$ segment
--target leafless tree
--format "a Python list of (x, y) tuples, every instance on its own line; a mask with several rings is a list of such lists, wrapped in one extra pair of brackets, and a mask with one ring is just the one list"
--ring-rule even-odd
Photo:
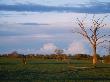
[(96, 19), (94, 14), (91, 20), (91, 25), (89, 29), (86, 25), (85, 22), (86, 20), (87, 22), (86, 18), (87, 20), (87, 17), (84, 17), (84, 19), (81, 19), (77, 18), (77, 23), (80, 28), (80, 30), (78, 31), (73, 31), (73, 33), (77, 33), (81, 35), (89, 41), (92, 49), (93, 61), (93, 65), (97, 66), (96, 65), (97, 61), (97, 54), (96, 56), (97, 52), (97, 46), (105, 42), (107, 40), (103, 40), (102, 41), (102, 37), (104, 39), (105, 36), (108, 36), (106, 35), (102, 35), (101, 31), (101, 27), (102, 28), (106, 26), (106, 24), (104, 24), (104, 21), (107, 16), (105, 16), (102, 18), (98, 18)]

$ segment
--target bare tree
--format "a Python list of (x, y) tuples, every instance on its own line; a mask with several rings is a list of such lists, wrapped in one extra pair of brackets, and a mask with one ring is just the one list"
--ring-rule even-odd
[(97, 66), (96, 65), (97, 61), (97, 46), (106, 41), (107, 40), (100, 40), (106, 36), (108, 35), (102, 35), (101, 30), (100, 32), (101, 28), (102, 28), (106, 26), (106, 24), (104, 24), (104, 20), (107, 16), (102, 17), (104, 18), (100, 18), (96, 19), (95, 16), (94, 14), (91, 21), (91, 25), (89, 29), (85, 24), (85, 21), (88, 21), (84, 19), (86, 19), (86, 17), (83, 19), (81, 19), (77, 18), (77, 23), (80, 28), (80, 30), (78, 31), (73, 32), (75, 31), (72, 32), (75, 33), (77, 33), (81, 35), (89, 41), (91, 45), (93, 58), (93, 65)]

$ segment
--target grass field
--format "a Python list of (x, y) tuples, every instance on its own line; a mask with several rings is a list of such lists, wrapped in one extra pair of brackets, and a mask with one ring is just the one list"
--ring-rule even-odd
[[(34, 59), (28, 59), (27, 63), (26, 65), (22, 64), (22, 59), (18, 58), (6, 58), (0, 57), (0, 82), (110, 82), (110, 64), (100, 64), (102, 63), (97, 64), (97, 68), (93, 68), (92, 63), (90, 60), (76, 60), (61, 61), (46, 59), (48, 60), (43, 60), (32, 58)], [(67, 62), (69, 61), (69, 63)]]

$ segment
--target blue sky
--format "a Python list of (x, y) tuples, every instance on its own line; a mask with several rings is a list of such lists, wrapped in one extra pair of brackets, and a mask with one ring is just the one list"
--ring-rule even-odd
[[(72, 30), (76, 30), (78, 27), (76, 23), (76, 18), (78, 17), (82, 19), (86, 14), (88, 14), (87, 19), (90, 20), (94, 13), (95, 15), (96, 13), (96, 18), (105, 16), (105, 15), (110, 15), (110, 1), (108, 0), (0, 0), (0, 53), (9, 53), (13, 51), (17, 51), (20, 53), (25, 53), (23, 54), (30, 53), (45, 53), (43, 54), (53, 53), (55, 48), (64, 49), (65, 53), (71, 54), (80, 53), (86, 53), (91, 54), (91, 50), (90, 46), (87, 41), (88, 40), (83, 39), (80, 35), (74, 34), (73, 35)], [(109, 16), (108, 17), (104, 22), (108, 25), (105, 27), (104, 28), (103, 33), (105, 33), (109, 34), (110, 32), (110, 20), (109, 22), (110, 18)], [(104, 54), (105, 52), (105, 50), (101, 48), (99, 48), (98, 51), (98, 53)], [(89, 21), (88, 24), (90, 24)]]

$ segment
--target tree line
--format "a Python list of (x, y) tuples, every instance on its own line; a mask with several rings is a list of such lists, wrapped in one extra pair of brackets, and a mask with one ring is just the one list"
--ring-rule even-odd
[[(22, 54), (17, 53), (19, 52), (14, 51), (14, 52), (7, 54), (1, 54), (0, 57), (15, 58), (22, 58), (23, 63), (26, 64), (27, 59), (43, 59), (41, 60), (50, 59), (54, 59), (59, 61), (72, 60), (91, 60), (91, 62), (93, 57), (91, 55), (87, 54), (76, 54), (72, 55), (70, 54), (58, 53), (58, 52), (54, 54), (24, 54), (26, 55)], [(110, 63), (110, 54), (108, 55), (99, 56), (101, 55), (99, 54), (95, 55), (97, 56), (97, 60), (103, 63), (103, 61), (106, 63)]]

